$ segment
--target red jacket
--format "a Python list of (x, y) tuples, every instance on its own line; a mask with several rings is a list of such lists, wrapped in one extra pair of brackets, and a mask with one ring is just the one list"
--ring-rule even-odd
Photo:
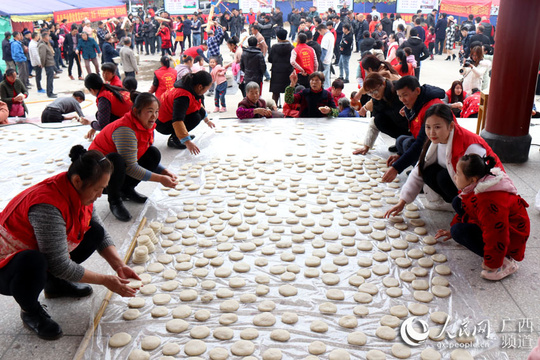
[(112, 137), (115, 130), (122, 126), (127, 127), (133, 130), (137, 139), (137, 161), (144, 154), (153, 143), (154, 139), (154, 131), (156, 124), (150, 129), (144, 128), (140, 122), (134, 117), (132, 112), (128, 112), (121, 118), (106, 126), (95, 138), (88, 150), (98, 150), (105, 155), (112, 153), (116, 153), (117, 149)]
[(158, 81), (158, 86), (155, 92), (155, 96), (160, 100), (163, 93), (173, 87), (177, 77), (177, 72), (175, 69), (162, 66), (154, 72), (156, 77)]
[(425, 120), (425, 114), (428, 109), (433, 105), (438, 104), (442, 104), (443, 102), (439, 99), (438, 98), (430, 101), (423, 106), (416, 117), (411, 121), (409, 123), (409, 129), (414, 138), (416, 139), (421, 128)]
[(463, 118), (467, 118), (473, 115), (478, 113), (479, 111), (480, 100), (481, 92), (477, 92), (467, 97), (463, 102), (463, 107), (461, 113), (461, 117)]
[(37, 240), (28, 218), (29, 209), (35, 204), (48, 204), (57, 208), (61, 213), (66, 225), (66, 235), (68, 246), (68, 251), (75, 249), (82, 240), (85, 234), (89, 229), (94, 205), (83, 205), (77, 192), (67, 177), (66, 171), (45, 180), (23, 191), (10, 201), (0, 215), (0, 227), (6, 228), (7, 234), (0, 233), (0, 268), (4, 267), (17, 253), (26, 250), (38, 250)]
[(482, 238), (484, 242), (484, 263), (491, 268), (498, 268), (502, 266), (504, 257), (509, 256), (518, 261), (523, 260), (527, 240), (530, 234), (530, 220), (527, 213), (528, 204), (517, 193), (508, 176), (495, 167), (492, 171), (494, 176), (489, 175), (479, 180), (476, 184), (472, 185), (473, 189), (465, 188), (460, 195), (465, 213), (463, 216), (455, 215), (452, 225), (459, 223), (470, 223), (478, 225), (482, 231)]
[(115, 86), (122, 88), (123, 88), (123, 85), (121, 79), (116, 75), (115, 74), (112, 80), (111, 79), (110, 85)]
[(99, 98), (104, 98), (108, 99), (111, 104), (111, 114), (115, 115), (117, 118), (124, 116), (125, 113), (131, 111), (132, 103), (130, 97), (129, 91), (119, 91), (124, 100), (123, 102), (119, 101), (113, 94), (113, 93), (106, 89), (102, 88), (98, 94), (96, 100), (96, 105), (99, 105)]
[(190, 102), (189, 106), (187, 110), (186, 115), (191, 114), (201, 109), (201, 102), (195, 98), (193, 94), (185, 89), (179, 88), (173, 88), (166, 91), (162, 96), (160, 100), (161, 101), (161, 105), (159, 113), (159, 120), (163, 123), (171, 121), (173, 116), (173, 104), (175, 99), (182, 96), (186, 96), (189, 98)]
[(159, 34), (161, 38), (162, 42), (161, 47), (163, 49), (168, 49), (172, 47), (171, 37), (169, 28), (168, 26), (164, 26), (160, 31)]
[(204, 50), (203, 47), (204, 46), (200, 45), (198, 46), (191, 47), (186, 50), (185, 50), (183, 54), (186, 56), (190, 56), (194, 59), (199, 55), (197, 51), (200, 49), (201, 50), (202, 50), (204, 54)]

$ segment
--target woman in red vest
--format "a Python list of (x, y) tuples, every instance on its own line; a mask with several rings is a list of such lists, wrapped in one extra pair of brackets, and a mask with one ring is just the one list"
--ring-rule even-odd
[(317, 59), (316, 54), (313, 48), (307, 45), (307, 37), (303, 32), (298, 35), (298, 43), (296, 47), (292, 50), (290, 60), (291, 64), (294, 68), (298, 76), (298, 83), (306, 88), (310, 87), (309, 82), (309, 75), (318, 70), (318, 63)]
[(86, 137), (91, 140), (94, 136), (95, 132), (101, 130), (110, 123), (122, 117), (127, 112), (131, 110), (132, 103), (131, 101), (129, 92), (124, 89), (104, 83), (102, 78), (97, 74), (89, 74), (85, 79), (85, 86), (91, 94), (95, 96), (98, 110), (96, 113), (96, 120), (88, 123), (82, 123), (86, 125), (89, 123), (92, 129), (89, 132)]
[[(37, 300), (43, 289), (46, 298), (69, 297), (79, 298), (92, 294), (92, 288), (89, 284), (100, 284), (122, 296), (134, 296), (135, 290), (127, 286), (128, 278), (139, 279), (136, 273), (122, 261), (111, 238), (93, 207), (93, 203), (100, 197), (109, 180), (113, 165), (98, 151), (87, 151), (78, 144), (71, 149), (70, 156), (72, 163), (68, 170), (45, 180), (24, 191), (11, 200), (0, 214), (0, 294), (14, 297), (21, 308), (21, 318), (24, 324), (42, 339), (53, 340), (62, 336), (62, 329), (48, 314)], [(115, 271), (117, 275), (106, 275), (87, 270), (81, 265), (96, 249)]]
[(427, 138), (418, 162), (410, 174), (401, 191), (399, 203), (390, 209), (385, 215), (396, 215), (403, 210), (406, 204), (413, 202), (423, 188), (424, 184), (428, 186), (431, 191), (426, 191), (426, 198), (429, 202), (428, 208), (434, 210), (447, 210), (452, 211), (450, 204), (458, 194), (458, 189), (455, 182), (456, 166), (460, 158), (467, 154), (476, 154), (482, 156), (492, 156), (495, 160), (498, 167), (504, 171), (503, 165), (497, 156), (482, 137), (465, 129), (458, 125), (450, 107), (445, 104), (437, 104), (430, 107), (425, 114), (425, 130)]
[(394, 65), (393, 67), (400, 76), (414, 76), (414, 67), (410, 64), (407, 61), (407, 56), (404, 50), (403, 49), (399, 49), (396, 53), (396, 58), (398, 59), (399, 63), (398, 65)]
[(161, 104), (156, 130), (162, 134), (170, 135), (167, 145), (174, 148), (181, 149), (187, 149), (193, 154), (201, 153), (199, 149), (192, 141), (195, 136), (189, 135), (189, 131), (195, 128), (203, 120), (211, 129), (216, 126), (207, 118), (207, 114), (203, 104), (204, 96), (212, 84), (212, 77), (207, 71), (199, 71), (198, 72), (185, 75), (181, 80), (176, 82), (174, 88), (167, 91), (163, 94)]
[(175, 82), (177, 78), (177, 72), (175, 69), (170, 67), (170, 56), (162, 56), (160, 61), (162, 66), (154, 72), (154, 77), (152, 85), (149, 91), (150, 93), (154, 93), (158, 100), (161, 101), (161, 97), (164, 92), (169, 89), (173, 88)]
[(144, 203), (147, 197), (135, 191), (135, 187), (142, 181), (151, 181), (158, 182), (167, 187), (174, 187), (176, 176), (160, 165), (161, 155), (158, 149), (152, 145), (154, 140), (154, 130), (156, 126), (157, 115), (159, 110), (159, 102), (155, 96), (149, 93), (142, 93), (137, 96), (132, 110), (100, 132), (90, 146), (90, 150), (99, 150), (112, 162), (114, 169), (107, 187), (108, 200), (111, 212), (119, 221), (129, 221), (132, 217), (125, 207), (122, 200), (129, 200), (139, 203)]

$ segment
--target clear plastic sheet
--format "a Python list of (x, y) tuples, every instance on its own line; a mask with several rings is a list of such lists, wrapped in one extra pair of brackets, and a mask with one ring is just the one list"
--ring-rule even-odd
[[(216, 214), (200, 225), (211, 229), (210, 221), (218, 219), (223, 209), (242, 219), (242, 225), (250, 222), (248, 231), (244, 232), (224, 221), (225, 228), (214, 236), (206, 236), (188, 227), (192, 219), (178, 220), (188, 225), (187, 229), (174, 229), (181, 234), (187, 230), (194, 231), (197, 241), (191, 261), (194, 265), (206, 249), (216, 249), (219, 244), (230, 243), (233, 249), (217, 254), (225, 260), (222, 266), (232, 268), (236, 262), (228, 257), (234, 251), (244, 254), (242, 261), (250, 264), (250, 271), (245, 273), (232, 272), (226, 279), (214, 276), (215, 266), (205, 265), (209, 275), (199, 278), (192, 275), (197, 265), (186, 271), (178, 271), (179, 288), (170, 292), (159, 290), (165, 280), (161, 274), (153, 274), (151, 283), (158, 287), (156, 294), (167, 293), (172, 296), (167, 316), (152, 318), (153, 295), (136, 295), (146, 299), (139, 318), (131, 321), (122, 320), (122, 315), (128, 308), (128, 299), (113, 295), (92, 341), (85, 352), (85, 359), (126, 359), (132, 350), (141, 348), (141, 340), (148, 335), (158, 336), (163, 343), (150, 353), (152, 359), (160, 358), (164, 344), (175, 342), (182, 348), (176, 357), (185, 359), (184, 346), (191, 339), (190, 332), (194, 326), (208, 326), (212, 332), (205, 340), (208, 349), (200, 357), (207, 359), (212, 348), (221, 347), (228, 349), (230, 358), (239, 358), (230, 353), (231, 346), (240, 339), (241, 330), (256, 327), (260, 334), (253, 342), (255, 346), (254, 356), (259, 359), (268, 348), (280, 348), (284, 359), (302, 359), (309, 355), (308, 345), (317, 340), (324, 342), (327, 348), (321, 359), (326, 359), (333, 349), (346, 349), (353, 359), (365, 359), (368, 350), (380, 350), (392, 359), (391, 345), (403, 343), (399, 335), (392, 341), (381, 340), (375, 333), (384, 315), (390, 315), (391, 306), (415, 304), (411, 283), (400, 280), (400, 273), (419, 265), (413, 258), (411, 268), (399, 268), (392, 257), (363, 268), (356, 263), (359, 256), (372, 257), (376, 252), (389, 253), (378, 249), (381, 244), (391, 244), (394, 239), (387, 236), (385, 240), (378, 241), (360, 232), (359, 219), (367, 219), (371, 227), (377, 220), (386, 222), (386, 230), (393, 229), (393, 222), (375, 217), (393, 206), (386, 201), (399, 195), (399, 189), (377, 181), (384, 172), (385, 152), (376, 148), (366, 156), (354, 156), (350, 153), (362, 140), (368, 122), (356, 119), (261, 119), (254, 121), (220, 120), (215, 133), (203, 126), (198, 129), (196, 141), (202, 153), (196, 157), (183, 152), (170, 164), (169, 169), (180, 174), (184, 189), (176, 196), (169, 196), (170, 189), (158, 187), (148, 201), (138, 220), (145, 216), (149, 223), (153, 221), (165, 222), (166, 218), (188, 211), (191, 201), (201, 214), (211, 209)], [(435, 298), (428, 303), (429, 313), (420, 317), (432, 327), (442, 328), (429, 320), (429, 314), (440, 310), (452, 315), (448, 330), (454, 334), (463, 320), (469, 320), (471, 325), (486, 319), (471, 292), (468, 282), (451, 263), (445, 262), (454, 271), (447, 277), (452, 293), (448, 298)], [(324, 241), (321, 249), (312, 246), (322, 240), (322, 235), (310, 233), (315, 228), (306, 226), (303, 235), (308, 238), (301, 241), (291, 233), (292, 226), (285, 221), (293, 216), (294, 205), (307, 211), (307, 217), (298, 217), (299, 221), (313, 218), (317, 227), (323, 218), (333, 216), (332, 225), (323, 228), (326, 233), (333, 232), (339, 234), (339, 239)], [(381, 276), (372, 273), (364, 282), (375, 284), (379, 290), (370, 303), (360, 304), (353, 300), (358, 288), (349, 284), (349, 279), (361, 269), (371, 269), (380, 264), (389, 266), (389, 274)], [(236, 313), (238, 321), (226, 326), (234, 331), (234, 338), (224, 341), (212, 336), (221, 316), (220, 303), (230, 299), (238, 300), (240, 306)], [(507, 355), (499, 351), (499, 339), (492, 333), (486, 340), (484, 335), (476, 334), (476, 347), (468, 349), (477, 359), (507, 359)], [(190, 305), (193, 313), (186, 319), (190, 327), (179, 334), (169, 333), (164, 326), (172, 317), (172, 310), (179, 305)], [(264, 300), (273, 300), (277, 307), (271, 312), (276, 318), (275, 326), (263, 327), (253, 325), (253, 317), (260, 313), (257, 306)], [(457, 340), (447, 339), (440, 343), (428, 339), (425, 343), (412, 349), (411, 359), (419, 359), (421, 351), (428, 347), (439, 349), (441, 343), (446, 348), (439, 351), (446, 360)], [(336, 286), (322, 283), (323, 267), (338, 259), (348, 258), (348, 265), (336, 266), (340, 282)], [(255, 279), (261, 275), (269, 276), (269, 292), (252, 303), (241, 303), (241, 294), (255, 294), (258, 284)], [(306, 258), (313, 255), (314, 250), (324, 250), (326, 254), (317, 268), (320, 276), (308, 279), (304, 274)], [(356, 305), (364, 305), (370, 310), (367, 316), (355, 316), (359, 324), (352, 330), (338, 325), (341, 316), (352, 315)], [(283, 281), (280, 275), (272, 275), (269, 270), (276, 265), (290, 266), (295, 263), (300, 269), (294, 281)], [(133, 340), (123, 348), (108, 347), (109, 337), (118, 332), (128, 332)], [(404, 295), (394, 298), (388, 296), (382, 280), (388, 277), (397, 279)], [(342, 245), (342, 253), (334, 254), (327, 251), (348, 238), (341, 233), (346, 228), (356, 231), (352, 245)], [(365, 346), (348, 345), (346, 336), (353, 331), (361, 331), (368, 337)], [(334, 207), (333, 211), (314, 214), (312, 209), (325, 206), (316, 202), (323, 191), (328, 191), (328, 204)], [(280, 342), (270, 339), (270, 333), (278, 328), (290, 332), (290, 341)], [(184, 302), (179, 299), (179, 291), (192, 288), (199, 293), (195, 301)], [(373, 249), (346, 256), (343, 251), (355, 249), (361, 240), (373, 244)], [(310, 324), (316, 320), (323, 320), (330, 328), (324, 334), (310, 331)], [(298, 291), (297, 296), (285, 297), (279, 294), (279, 287), (286, 284), (294, 285)], [(359, 192), (359, 186), (376, 194), (389, 195), (383, 191), (393, 191), (394, 196), (381, 196), (381, 200), (366, 200), (367, 193)], [(295, 312), (299, 318), (298, 323), (290, 325), (282, 322), (283, 312)], [(337, 307), (336, 314), (321, 314), (319, 304), (333, 302)], [(339, 289), (345, 294), (344, 300), (328, 300), (326, 294), (329, 289)], [(240, 243), (260, 240), (263, 244), (248, 252), (239, 250)], [(269, 224), (264, 204), (284, 221), (280, 224)], [(206, 321), (197, 321), (192, 314), (201, 309), (208, 309), (212, 316)], [(419, 242), (409, 242), (406, 251), (425, 248), (424, 236), (418, 236)], [(157, 262), (157, 256), (165, 253), (167, 248), (158, 246), (144, 266)], [(281, 254), (300, 250), (298, 246), (304, 247), (305, 253), (295, 253), (294, 261), (281, 261)], [(240, 288), (229, 288), (229, 279), (240, 276), (247, 284)], [(402, 216), (407, 226), (398, 239), (415, 232), (410, 218)], [(247, 234), (246, 240), (217, 238), (230, 231), (235, 234)], [(216, 298), (217, 289), (230, 289), (235, 294), (230, 298)], [(205, 280), (215, 280), (216, 288), (203, 291), (200, 283)], [(436, 262), (425, 277), (416, 277), (430, 282), (435, 275)], [(269, 225), (262, 236), (253, 236), (252, 231), (262, 225)], [(246, 204), (255, 204), (256, 216), (246, 216)], [(358, 219), (340, 225), (346, 213), (358, 215)], [(194, 277), (198, 285), (189, 288), (182, 285), (183, 280)], [(429, 235), (434, 235), (436, 230), (430, 220), (424, 218)], [(275, 247), (275, 255), (261, 255), (262, 248)], [(255, 260), (262, 257), (268, 260), (268, 266), (256, 266)], [(306, 195), (293, 200), (295, 194), (292, 190), (306, 190)], [(200, 297), (210, 293), (215, 297), (209, 302), (202, 302)], [(240, 193), (248, 196), (237, 205), (233, 202)], [(191, 191), (186, 188), (192, 183), (201, 185), (199, 189)], [(127, 236), (131, 239), (136, 231), (138, 221)], [(349, 206), (339, 207), (337, 201), (349, 201)], [(125, 241), (121, 252), (126, 253), (130, 241)], [(380, 137), (376, 143), (379, 148), (386, 148)], [(210, 247), (202, 246), (201, 240), (210, 240)], [(270, 236), (280, 234), (280, 241), (271, 240)], [(197, 176), (189, 177), (189, 170), (196, 170)], [(307, 192), (317, 186), (319, 194)], [(174, 269), (175, 260), (164, 267)], [(288, 185), (285, 190), (279, 189), (279, 183)], [(364, 211), (358, 206), (369, 205), (369, 210)], [(216, 186), (212, 189), (205, 189), (213, 181)], [(161, 243), (168, 235), (159, 234)], [(286, 201), (278, 201), (280, 196), (287, 196)], [(250, 202), (253, 196), (258, 197), (258, 202)], [(181, 254), (190, 249), (183, 245)], [(182, 245), (181, 238), (174, 245)], [(317, 180), (324, 175), (327, 180)], [(409, 313), (402, 321), (413, 315)]]

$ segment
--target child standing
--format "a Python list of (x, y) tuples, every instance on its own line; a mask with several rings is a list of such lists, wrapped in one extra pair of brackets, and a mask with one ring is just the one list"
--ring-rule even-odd
[(456, 185), (462, 192), (454, 199), (453, 206), (457, 213), (452, 222), (451, 230), (441, 230), (437, 232), (436, 238), (443, 237), (447, 240), (451, 237), (456, 241), (483, 258), (481, 277), (492, 281), (500, 280), (519, 270), (516, 261), (523, 261), (527, 239), (530, 233), (530, 221), (526, 209), (528, 205), (518, 194), (514, 185), (506, 173), (500, 167), (495, 167), (497, 161), (491, 156), (480, 157), (476, 154), (470, 154), (462, 157), (457, 164), (455, 176)]
[(412, 50), (410, 47), (406, 47), (402, 49), (406, 52), (406, 55), (407, 63), (412, 65), (413, 69), (417, 67), (417, 62), (413, 54), (412, 55)]
[(435, 30), (432, 26), (427, 33), (425, 43), (428, 48), (431, 55), (430, 58), (430, 60), (434, 60), (433, 50), (434, 50), (435, 45), (435, 41), (436, 37)]
[[(225, 96), (227, 89), (227, 80), (225, 74), (226, 70), (223, 66), (219, 65), (216, 58), (211, 58), (209, 61), (209, 65), (211, 69), (212, 82), (216, 85), (215, 92), (215, 108), (214, 112), (226, 112)], [(221, 100), (221, 109), (218, 107)]]

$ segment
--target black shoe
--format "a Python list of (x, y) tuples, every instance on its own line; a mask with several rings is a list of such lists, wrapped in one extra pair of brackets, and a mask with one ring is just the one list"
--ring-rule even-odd
[(451, 60), (451, 56), (450, 55), (446, 57), (448, 58), (445, 59), (445, 61), (450, 61)]
[(128, 210), (126, 209), (121, 200), (113, 202), (110, 203), (110, 209), (113, 215), (119, 220), (125, 222), (130, 221), (132, 217), (131, 216)]
[(177, 135), (172, 134), (169, 138), (167, 144), (168, 147), (170, 147), (178, 149), (186, 149), (186, 145), (182, 144), (180, 141), (176, 136)]
[(50, 94), (49, 96), (48, 94), (48, 98), (57, 98), (57, 94)]
[(46, 298), (55, 298), (66, 297), (79, 298), (86, 297), (92, 294), (93, 290), (91, 286), (87, 284), (79, 283), (75, 283), (60, 279), (48, 274), (47, 279), (44, 290), (44, 294)]
[(398, 150), (396, 146), (394, 145), (393, 145), (389, 147), (388, 150), (390, 152), (397, 153)]
[(346, 84), (350, 82), (348, 81), (350, 80), (346, 79), (342, 81), (345, 83), (343, 84)]
[(137, 192), (134, 188), (129, 188), (131, 189), (123, 189), (121, 197), (123, 201), (131, 201), (142, 204), (146, 202), (147, 198), (147, 197)]
[(28, 312), (21, 310), (20, 316), (22, 320), (25, 327), (37, 334), (39, 338), (46, 340), (55, 340), (60, 338), (63, 334), (62, 330), (58, 323), (51, 319), (50, 315), (46, 311), (39, 303), (39, 307), (36, 311)]
[(452, 56), (452, 61), (456, 59), (456, 55), (454, 53)]

